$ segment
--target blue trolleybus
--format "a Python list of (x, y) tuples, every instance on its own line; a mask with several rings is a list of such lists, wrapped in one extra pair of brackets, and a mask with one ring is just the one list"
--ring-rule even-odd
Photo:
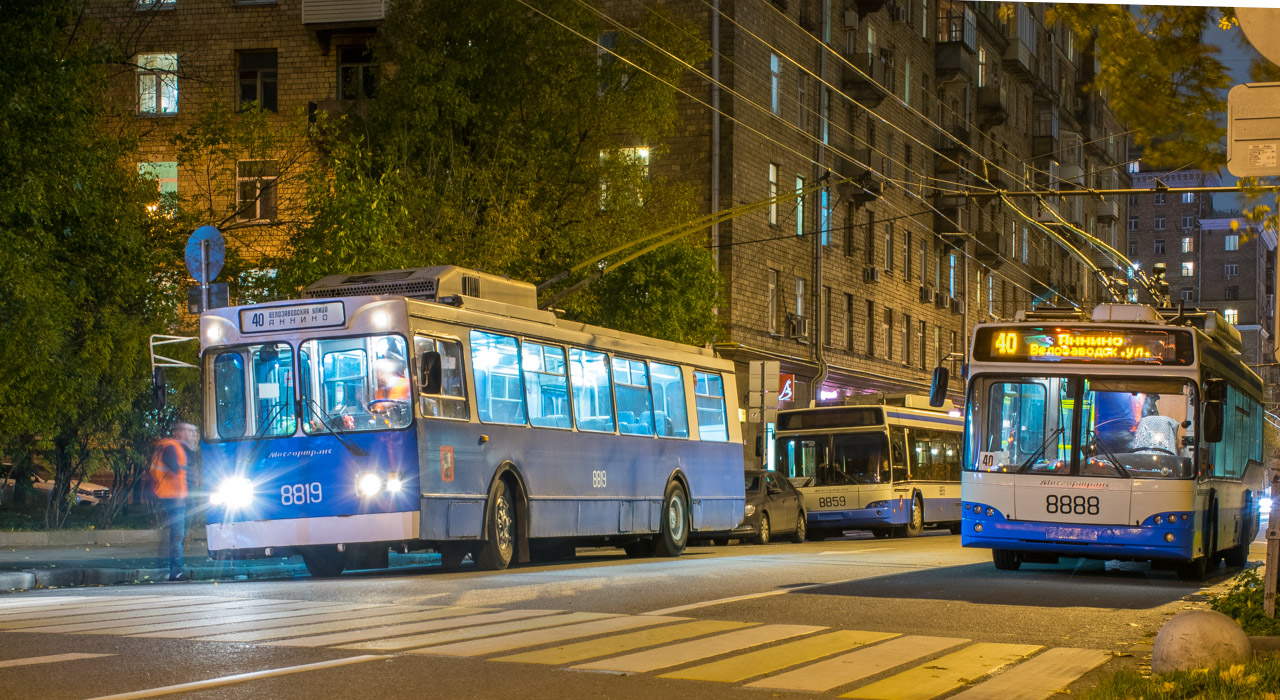
[(790, 478), (803, 494), (808, 538), (819, 539), (851, 529), (867, 529), (879, 537), (919, 535), (926, 526), (944, 526), (957, 533), (961, 516), (960, 463), (963, 424), (959, 413), (947, 402), (940, 408), (931, 407), (926, 396), (877, 397), (875, 405), (842, 405), (778, 411), (774, 469)]
[(1194, 580), (1225, 558), (1230, 565), (1243, 565), (1259, 524), (1262, 472), (1262, 383), (1239, 357), (1240, 334), (1215, 312), (1169, 311), (1138, 305), (1105, 304), (1088, 314), (1064, 309), (1022, 313), (1011, 322), (980, 324), (975, 328), (969, 367), (963, 488), (963, 547), (991, 548), (996, 569), (1017, 569), (1022, 562), (1056, 562), (1060, 556), (1149, 561)]
[(203, 390), (202, 460), (209, 491), (208, 542), (213, 555), (244, 557), (301, 555), (313, 575), (335, 575), (346, 569), (386, 567), (389, 548), (437, 550), (448, 567), (469, 556), (482, 568), (501, 569), (510, 563), (565, 554), (578, 544), (617, 545), (633, 556), (678, 556), (692, 532), (730, 530), (742, 520), (744, 509), (743, 459), (733, 365), (706, 350), (562, 320), (537, 308), (534, 286), (448, 266), (328, 277), (308, 288), (304, 299), (213, 310), (201, 315)]

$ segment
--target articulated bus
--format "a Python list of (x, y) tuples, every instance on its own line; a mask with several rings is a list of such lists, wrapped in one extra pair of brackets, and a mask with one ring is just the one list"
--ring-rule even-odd
[(851, 529), (868, 529), (878, 537), (919, 535), (926, 526), (944, 526), (957, 533), (961, 517), (960, 468), (963, 423), (959, 412), (947, 402), (939, 409), (930, 407), (927, 397), (910, 395), (877, 399), (878, 405), (842, 405), (778, 411), (774, 470), (789, 477), (803, 494), (809, 539), (821, 539)]
[(962, 546), (992, 549), (996, 569), (1017, 569), (1022, 562), (1055, 562), (1061, 557), (1152, 561), (1155, 568), (1174, 569), (1183, 579), (1198, 579), (1225, 557), (1229, 565), (1243, 565), (1258, 527), (1262, 487), (1262, 383), (1239, 357), (1240, 334), (1215, 312), (1159, 310), (1143, 305), (1103, 304), (1091, 313), (1060, 309), (1021, 313), (1011, 322), (978, 324), (973, 334), (967, 391)]
[(451, 266), (328, 277), (308, 288), (303, 299), (208, 311), (201, 316), (203, 391), (202, 459), (210, 496), (208, 547), (217, 556), (243, 558), (300, 554), (316, 576), (387, 565), (389, 548), (437, 550), (446, 566), (457, 566), (468, 555), (482, 568), (500, 569), (515, 561), (563, 556), (579, 544), (619, 545), (631, 556), (679, 556), (692, 532), (733, 529), (744, 515), (744, 470), (733, 365), (702, 349), (558, 319), (537, 307), (534, 286)]

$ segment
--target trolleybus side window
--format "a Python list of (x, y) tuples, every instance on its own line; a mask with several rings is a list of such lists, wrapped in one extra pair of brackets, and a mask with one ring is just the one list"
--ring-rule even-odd
[(683, 375), (679, 367), (653, 362), (650, 366), (654, 413), (654, 420), (657, 434), (661, 437), (689, 438), (688, 414), (684, 388)]
[(275, 345), (264, 345), (253, 354), (253, 388), (256, 401), (256, 417), (259, 436), (277, 436), (292, 435), (296, 430), (296, 416), (293, 389), (294, 375), (292, 347), (283, 343)]
[(521, 347), (521, 354), (527, 405), (530, 421), (533, 426), (567, 429), (572, 427), (569, 402), (565, 355), (564, 348), (525, 341)]
[[(420, 393), (420, 409), (423, 416), (467, 420), (469, 415), (463, 378), (462, 348), (459, 341), (415, 336), (415, 355), (420, 361), (424, 353), (431, 352), (439, 353), (441, 368), (441, 384), (438, 394), (431, 395)], [(420, 392), (424, 387), (420, 384)]]
[(407, 342), (398, 334), (341, 338), (313, 339), (304, 342), (300, 349), (304, 401), (303, 406), (304, 430), (310, 434), (406, 428), (413, 419), (407, 361)]
[(960, 434), (951, 431), (911, 428), (909, 432), (909, 450), (912, 463), (912, 475), (914, 479), (932, 481), (959, 481), (961, 476), (960, 461)]
[[(883, 429), (869, 432), (839, 433), (833, 436), (830, 462), (820, 459), (812, 486), (832, 486), (836, 485), (889, 483), (891, 479), (888, 442)], [(825, 437), (820, 439), (825, 443)]]
[(699, 435), (700, 440), (724, 442), (728, 440), (728, 432), (726, 410), (722, 378), (717, 374), (694, 372), (696, 384), (695, 392)]
[(649, 386), (648, 373), (644, 362), (615, 356), (612, 360), (615, 388), (619, 431), (621, 434), (650, 436), (654, 434), (652, 402)]
[(1224, 402), (1223, 419), (1223, 439), (1218, 443), (1209, 445), (1208, 453), (1213, 467), (1212, 475), (1220, 477), (1238, 478), (1243, 475), (1247, 462), (1251, 459), (1260, 460), (1260, 445), (1247, 437), (1257, 434), (1261, 411), (1248, 396), (1239, 391), (1234, 385), (1228, 384)]
[(246, 431), (246, 417), (244, 363), (242, 355), (238, 352), (228, 352), (217, 355), (214, 361), (214, 398), (215, 430), (217, 437), (224, 438), (243, 437)]
[(614, 432), (613, 405), (608, 357), (603, 353), (571, 347), (569, 351), (570, 365), (570, 378), (573, 389), (573, 403), (578, 430), (598, 432)]
[(472, 330), (470, 336), (471, 344), (472, 366), (477, 403), (477, 412), (481, 422), (505, 424), (526, 424), (525, 409), (520, 370), (518, 341), (514, 338)]

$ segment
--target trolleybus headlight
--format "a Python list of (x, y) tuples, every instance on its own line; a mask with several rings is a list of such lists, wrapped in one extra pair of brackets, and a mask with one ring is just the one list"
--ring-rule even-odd
[(745, 506), (744, 515), (747, 517), (753, 516), (756, 511), (756, 506), (752, 504), (748, 504)]
[(253, 483), (246, 477), (229, 477), (221, 482), (211, 495), (210, 500), (213, 505), (223, 505), (230, 509), (237, 509), (246, 507), (252, 502), (254, 494)]
[(403, 483), (396, 473), (388, 476), (385, 487), (388, 493), (397, 494), (403, 489)]
[(1259, 500), (1259, 506), (1261, 511), (1269, 513), (1272, 507), (1272, 499), (1268, 497), (1264, 497)]
[(974, 531), (978, 533), (980, 533), (983, 531), (983, 527), (981, 523), (975, 523), (974, 526)]
[(357, 480), (357, 493), (362, 496), (368, 497), (376, 495), (382, 490), (383, 484), (381, 477), (373, 473), (366, 473), (359, 476)]
[[(1164, 520), (1163, 516), (1157, 514), (1154, 518), (1154, 522), (1157, 526), (1163, 524)], [(1175, 518), (1171, 518), (1172, 521)]]
[(1164, 538), (1166, 542), (1173, 542), (1175, 538), (1174, 533), (1170, 532), (1165, 532)]
[(1171, 524), (1177, 521), (1177, 514), (1169, 514), (1167, 517), (1167, 521)]
[(888, 507), (890, 501), (882, 500), (868, 503), (865, 507), (868, 509), (875, 508), (883, 508)]
[(988, 516), (993, 516), (994, 514), (994, 509), (989, 507), (988, 507), (984, 513)]

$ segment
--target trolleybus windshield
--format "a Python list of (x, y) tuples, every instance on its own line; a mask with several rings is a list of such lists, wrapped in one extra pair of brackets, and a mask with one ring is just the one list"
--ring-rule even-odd
[[(974, 451), (964, 465), (968, 470), (1120, 478), (1189, 478), (1195, 473), (1196, 443), (1194, 428), (1196, 393), (1194, 383), (1179, 379), (1062, 376), (976, 377), (968, 407), (971, 429), (970, 443)], [(984, 417), (981, 425), (973, 424), (976, 416)]]

